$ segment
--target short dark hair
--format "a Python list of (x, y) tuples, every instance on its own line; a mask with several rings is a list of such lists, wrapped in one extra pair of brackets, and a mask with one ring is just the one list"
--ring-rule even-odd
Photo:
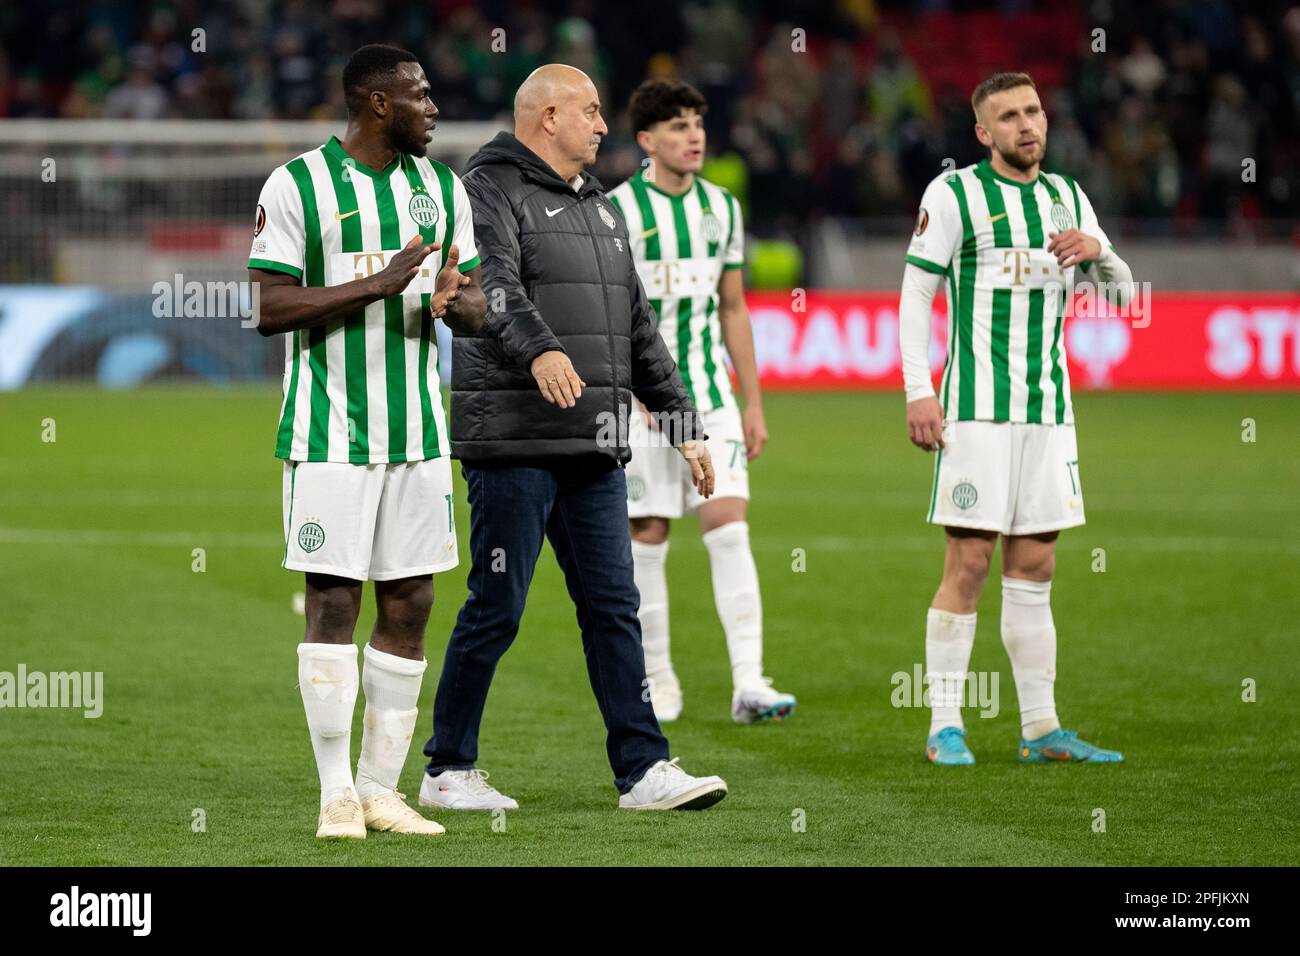
[(991, 95), (996, 93), (1026, 85), (1036, 90), (1036, 86), (1029, 74), (1022, 72), (1000, 72), (992, 75), (981, 82), (975, 89), (971, 98), (972, 109), (977, 113), (981, 103)]
[(366, 109), (370, 93), (376, 90), (387, 90), (394, 79), (398, 65), (405, 62), (420, 62), (414, 53), (396, 46), (384, 44), (370, 44), (361, 47), (352, 54), (343, 71), (342, 84), (349, 115), (358, 115)]
[(678, 117), (683, 111), (692, 110), (701, 115), (707, 112), (707, 103), (703, 95), (694, 87), (683, 81), (648, 80), (642, 83), (633, 93), (628, 106), (629, 119), (634, 133), (649, 129), (657, 123)]

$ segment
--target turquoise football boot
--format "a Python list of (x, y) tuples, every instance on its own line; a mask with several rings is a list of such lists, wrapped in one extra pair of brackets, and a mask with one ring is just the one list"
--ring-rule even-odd
[(1078, 738), (1076, 731), (1060, 728), (1032, 741), (1020, 740), (1019, 760), (1023, 763), (1079, 762), (1104, 763), (1116, 763), (1124, 761), (1123, 755), (1117, 751), (1102, 749)]
[(926, 749), (927, 758), (936, 765), (951, 766), (973, 765), (976, 759), (965, 742), (966, 731), (962, 728), (948, 726), (928, 738)]

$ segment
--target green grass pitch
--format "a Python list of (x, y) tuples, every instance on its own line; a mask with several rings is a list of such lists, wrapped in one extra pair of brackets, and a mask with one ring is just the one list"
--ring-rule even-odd
[[(278, 397), (273, 389), (151, 389), (130, 393), (41, 389), (0, 396), (0, 671), (103, 671), (105, 708), (97, 720), (71, 710), (0, 710), (0, 864), (403, 864), (1285, 864), (1297, 860), (1300, 746), (1300, 548), (1296, 519), (1300, 474), (1300, 413), (1296, 395), (1079, 395), (1076, 401), (1089, 524), (1063, 534), (1052, 601), (1059, 635), (1058, 706), (1066, 726), (1127, 756), (1123, 766), (1019, 766), (1016, 695), (998, 629), (1000, 599), (996, 572), (983, 601), (972, 669), (1001, 672), (1000, 713), (988, 720), (966, 711), (975, 768), (934, 768), (923, 758), (927, 711), (891, 706), (891, 675), (923, 660), (924, 613), (939, 578), (943, 535), (925, 524), (932, 459), (908, 445), (897, 395), (769, 395), (770, 448), (753, 466), (752, 536), (763, 587), (767, 672), (799, 697), (799, 712), (786, 724), (740, 727), (729, 719), (729, 672), (697, 526), (677, 524), (669, 564), (674, 658), (686, 692), (684, 718), (667, 729), (673, 752), (690, 772), (723, 774), (731, 796), (704, 814), (619, 812), (572, 610), (548, 547), (544, 550), (521, 632), (493, 684), (481, 740), (481, 765), (522, 804), (498, 833), (489, 814), (442, 812), (448, 835), (433, 840), (382, 834), (357, 843), (315, 840), (317, 780), (296, 682), (295, 648), (305, 622), (291, 607), (301, 576), (281, 570), (280, 464), (270, 456)], [(437, 579), (421, 717), (401, 788), (414, 800), (441, 655), (465, 592), (463, 566)], [(464, 555), (468, 519), (459, 476), (457, 515)], [(192, 571), (194, 548), (205, 548), (206, 571)], [(54, 419), (56, 442), (42, 442), (43, 420)], [(1244, 418), (1256, 421), (1256, 441), (1242, 441)], [(369, 592), (358, 639), (374, 621)], [(1256, 702), (1243, 702), (1245, 679), (1256, 681)], [(794, 549), (805, 549), (806, 570), (792, 570)]]

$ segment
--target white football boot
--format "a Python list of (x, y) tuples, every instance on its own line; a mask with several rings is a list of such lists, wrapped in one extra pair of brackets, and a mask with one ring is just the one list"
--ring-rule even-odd
[(423, 776), (419, 800), (420, 806), (467, 810), (518, 809), (518, 803), (487, 784), (488, 772), (475, 768), (467, 770), (445, 770), (437, 776), (432, 776), (426, 772)]
[(344, 796), (331, 802), (321, 809), (318, 820), (317, 838), (350, 838), (363, 839), (367, 836), (364, 812), (353, 791), (349, 790)]
[(670, 669), (647, 677), (653, 709), (659, 723), (667, 723), (679, 719), (683, 705), (683, 698), (680, 684), (674, 672)]
[(736, 688), (732, 703), (732, 719), (738, 723), (747, 724), (771, 720), (784, 720), (793, 714), (796, 704), (796, 698), (791, 694), (775, 691), (772, 686), (773, 682), (771, 678), (764, 677), (758, 682)]
[(425, 818), (404, 802), (404, 795), (395, 791), (385, 791), (362, 802), (366, 830), (431, 835), (439, 835), (446, 832), (440, 824)]
[(677, 765), (678, 757), (669, 761), (661, 760), (654, 764), (630, 790), (619, 797), (619, 808), (639, 810), (697, 810), (704, 809), (722, 800), (728, 792), (726, 783), (718, 776), (692, 777)]

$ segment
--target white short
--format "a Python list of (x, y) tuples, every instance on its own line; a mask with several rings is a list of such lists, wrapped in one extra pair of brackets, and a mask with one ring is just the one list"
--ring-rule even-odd
[(1073, 424), (1029, 424), (981, 421), (949, 421), (944, 423), (944, 447), (937, 454), (928, 520), (937, 525), (994, 531), (1006, 535), (1031, 535), (1085, 524), (1075, 428)]
[(444, 457), (414, 462), (387, 464), (358, 464), (327, 462), (285, 462), (283, 485), (283, 509), (286, 544), (284, 568), (362, 580), (392, 580), (450, 570), (458, 564), (457, 544), (451, 505), (452, 483), (450, 460)]
[[(694, 511), (704, 502), (692, 483), (689, 464), (675, 448), (654, 446), (663, 443), (663, 435), (648, 428), (639, 405), (631, 412), (628, 430), (632, 459), (626, 467), (629, 518), (652, 517), (677, 518)], [(740, 411), (734, 407), (723, 407), (702, 413), (703, 428), (708, 437), (707, 446), (715, 469), (715, 491), (712, 500), (725, 497), (749, 498), (748, 462)]]

